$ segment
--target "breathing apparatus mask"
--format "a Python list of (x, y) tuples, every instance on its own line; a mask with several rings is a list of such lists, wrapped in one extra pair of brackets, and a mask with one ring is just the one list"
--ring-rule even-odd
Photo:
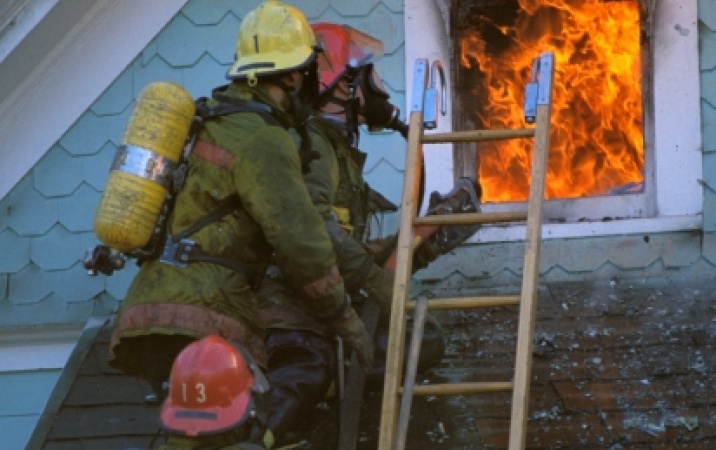
[[(349, 90), (356, 91), (350, 95), (355, 96), (356, 114), (363, 117), (368, 128), (372, 132), (379, 131), (383, 129), (399, 129), (394, 127), (399, 121), (400, 111), (398, 107), (393, 104), (389, 101), (390, 97), (384, 85), (373, 64), (370, 64), (354, 69), (354, 74), (349, 82)], [(362, 96), (362, 102), (359, 100)]]
[[(325, 50), (318, 58), (318, 70), (320, 86), (318, 108), (330, 103), (342, 106), (346, 117), (346, 132), (356, 135), (361, 116), (371, 132), (387, 128), (397, 130), (407, 137), (407, 126), (399, 120), (400, 109), (389, 102), (389, 95), (374, 66), (375, 62), (382, 58), (384, 51), (382, 41), (345, 25), (329, 23), (319, 23), (311, 25), (318, 44)], [(337, 96), (335, 91), (339, 88), (341, 81), (346, 81), (348, 92), (347, 99)]]

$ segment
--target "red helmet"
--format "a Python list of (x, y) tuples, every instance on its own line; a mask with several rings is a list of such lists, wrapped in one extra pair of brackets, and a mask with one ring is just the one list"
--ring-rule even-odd
[(311, 25), (318, 45), (324, 49), (323, 53), (318, 56), (318, 66), (320, 82), (320, 94), (332, 88), (345, 73), (348, 68), (357, 68), (374, 63), (383, 57), (384, 51), (382, 42), (349, 26), (323, 22)]
[(253, 408), (252, 399), (252, 388), (254, 384), (254, 376), (244, 356), (235, 346), (218, 336), (211, 335), (191, 343), (181, 351), (175, 360), (171, 371), (169, 394), (161, 409), (160, 418), (162, 426), (170, 432), (187, 436), (195, 436), (220, 433), (238, 426), (248, 419)]

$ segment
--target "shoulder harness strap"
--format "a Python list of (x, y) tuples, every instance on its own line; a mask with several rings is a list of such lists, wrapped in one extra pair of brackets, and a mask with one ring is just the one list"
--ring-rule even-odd
[(290, 124), (278, 116), (270, 105), (259, 101), (240, 99), (223, 94), (227, 86), (225, 85), (213, 89), (211, 95), (213, 99), (220, 103), (209, 107), (207, 97), (201, 97), (196, 101), (197, 115), (204, 120), (209, 120), (226, 115), (243, 112), (251, 112), (259, 114), (268, 123), (272, 123), (281, 126), (286, 129), (290, 127)]

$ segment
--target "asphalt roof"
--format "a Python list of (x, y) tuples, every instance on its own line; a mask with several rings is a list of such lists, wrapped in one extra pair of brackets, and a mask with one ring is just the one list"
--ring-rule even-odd
[[(536, 322), (527, 449), (716, 449), (716, 278), (674, 281), (673, 277), (644, 280), (614, 280), (540, 284)], [(28, 449), (69, 450), (147, 448), (157, 434), (157, 405), (145, 400), (150, 391), (147, 385), (107, 366), (109, 323), (85, 332), (61, 377)], [(482, 310), (438, 312), (446, 331), (447, 353), (441, 364), (420, 376), (417, 382), (470, 381), (504, 381), (513, 375), (516, 314), (509, 306)], [(507, 447), (510, 393), (482, 396), (418, 397), (414, 398), (407, 449), (498, 449)], [(361, 427), (357, 450), (376, 449), (381, 402), (379, 385), (365, 394), (361, 412)], [(317, 449), (332, 449), (335, 435), (326, 424), (336, 420), (330, 402), (318, 408), (306, 431)], [(433, 291), (441, 297), (458, 294), (454, 288), (447, 292)]]
[(87, 450), (141, 448), (148, 448), (158, 431), (158, 404), (144, 400), (152, 393), (150, 387), (139, 379), (125, 375), (107, 364), (111, 325), (108, 321), (98, 327), (87, 329), (80, 339), (63, 372), (41, 417), (27, 449), (62, 450)]

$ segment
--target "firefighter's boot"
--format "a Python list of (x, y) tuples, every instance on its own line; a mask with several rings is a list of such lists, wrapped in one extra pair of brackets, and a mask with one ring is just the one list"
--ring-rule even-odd
[[(468, 177), (458, 179), (453, 190), (444, 196), (435, 191), (431, 193), (427, 215), (435, 215), (469, 213), (473, 213), (481, 211), (479, 205), (482, 194), (481, 186), (477, 181)], [(413, 262), (413, 270), (424, 268), (439, 256), (452, 250), (473, 235), (479, 228), (478, 223), (468, 225), (454, 225), (442, 226), (423, 243), (415, 252)]]
[(333, 377), (334, 367), (333, 347), (327, 339), (311, 332), (296, 330), (285, 330), (271, 329), (267, 338), (267, 345), (269, 353), (267, 376), (270, 387), (265, 400), (268, 413), (265, 427), (255, 427), (251, 433), (250, 442), (269, 448), (295, 448), (301, 441), (300, 426), (305, 418), (319, 402), (324, 399)]
[[(436, 317), (427, 312), (425, 320), (420, 352), (417, 367), (418, 372), (422, 372), (438, 365), (442, 360), (446, 352), (445, 335), (442, 327)], [(380, 389), (384, 380), (386, 359), (390, 325), (389, 317), (381, 316), (374, 336), (375, 352), (374, 365), (366, 376), (367, 387), (371, 389)], [(405, 348), (410, 348), (412, 338), (413, 318), (408, 316), (405, 331)], [(404, 365), (407, 361), (408, 353), (404, 351)]]
[[(385, 362), (390, 317), (392, 307), (394, 276), (380, 267), (373, 267), (366, 278), (361, 282), (362, 292), (369, 298), (374, 300), (380, 308), (380, 318), (374, 336), (375, 360), (375, 367), (369, 372), (369, 378), (375, 378), (382, 379), (385, 368)], [(445, 352), (444, 333), (438, 321), (428, 312), (426, 317), (425, 330), (423, 335), (418, 366), (421, 371), (434, 366), (442, 360)], [(412, 334), (412, 319), (407, 319), (406, 340), (408, 347)]]

